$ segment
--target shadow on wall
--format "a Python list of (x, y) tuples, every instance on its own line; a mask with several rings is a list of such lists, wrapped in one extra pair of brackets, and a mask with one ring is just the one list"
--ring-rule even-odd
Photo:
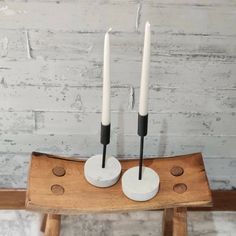
[[(124, 141), (125, 137), (124, 116), (124, 111), (122, 107), (120, 105), (118, 112), (117, 127), (119, 127), (120, 128), (114, 131), (116, 132), (113, 132), (113, 136), (115, 134), (117, 135), (116, 146), (116, 156), (121, 157), (125, 155), (124, 145), (125, 139)], [(165, 156), (166, 153), (167, 141), (168, 125), (166, 119), (163, 119), (162, 125), (161, 126), (159, 138), (156, 139), (156, 143), (157, 149), (156, 155), (159, 157)], [(139, 138), (137, 134), (137, 147), (139, 148)], [(139, 150), (139, 149), (137, 149), (137, 154)], [(147, 140), (146, 142), (148, 142), (148, 138)], [(147, 136), (148, 137), (148, 133)]]
[(163, 119), (162, 125), (160, 131), (161, 129), (160, 136), (160, 137), (158, 141), (157, 139), (158, 145), (157, 155), (160, 157), (164, 156), (166, 151), (167, 141), (167, 137), (166, 133), (167, 135), (168, 125), (166, 119)]
[(117, 152), (116, 155), (120, 157), (124, 155), (124, 111), (121, 105), (120, 104), (118, 111), (118, 116), (117, 127), (118, 127), (120, 128), (116, 131), (118, 132), (117, 137), (116, 147), (118, 148), (116, 148)]

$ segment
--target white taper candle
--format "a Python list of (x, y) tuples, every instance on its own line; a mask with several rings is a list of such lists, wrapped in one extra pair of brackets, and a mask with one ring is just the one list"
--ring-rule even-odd
[(143, 116), (146, 116), (148, 113), (148, 96), (149, 82), (149, 78), (150, 58), (150, 54), (151, 38), (150, 23), (146, 21), (145, 30), (144, 44), (143, 53), (142, 70), (140, 88), (139, 108), (139, 114)]
[(110, 123), (110, 38), (109, 33), (111, 29), (109, 29), (105, 35), (104, 44), (104, 55), (103, 74), (103, 89), (102, 108), (102, 125), (109, 125)]

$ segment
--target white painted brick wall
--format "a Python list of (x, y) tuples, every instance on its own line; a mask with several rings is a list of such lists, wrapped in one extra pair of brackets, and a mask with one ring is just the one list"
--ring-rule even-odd
[[(99, 131), (101, 111), (103, 33), (110, 27), (114, 28), (111, 36), (112, 66), (112, 134), (108, 152), (118, 156), (133, 157), (138, 155), (138, 138), (136, 134), (136, 126), (144, 24), (148, 19), (152, 26), (152, 61), (151, 66), (149, 132), (145, 145), (145, 155), (150, 156), (176, 155), (202, 151), (212, 188), (225, 188), (230, 189), (236, 187), (236, 146), (236, 26), (236, 2), (229, 0), (109, 0), (25, 0), (11, 1), (0, 1), (0, 187), (26, 187), (28, 164), (32, 150), (65, 155), (73, 155), (88, 156), (102, 151), (99, 142)], [(62, 235), (78, 235), (78, 230), (85, 235), (133, 235), (160, 235), (161, 214), (156, 212), (108, 216), (93, 216), (67, 217), (63, 219)], [(235, 213), (190, 213), (189, 228), (189, 235), (235, 235)], [(28, 236), (35, 231), (35, 224), (28, 224), (31, 217), (37, 221), (37, 216), (16, 212), (4, 212), (0, 214), (1, 224), (0, 235)]]
[[(150, 89), (149, 135), (146, 140), (145, 151), (146, 156), (185, 154), (191, 152), (203, 152), (212, 188), (235, 188), (235, 174), (232, 168), (235, 164), (236, 121), (235, 117), (236, 99), (236, 66), (236, 42), (235, 13), (236, 5), (234, 1), (203, 0), (199, 1), (150, 0), (140, 1), (136, 0), (122, 1), (113, 0), (79, 1), (74, 0), (66, 1), (47, 0), (39, 1), (10, 1), (0, 1), (0, 152), (3, 159), (6, 154), (15, 159), (23, 156), (27, 159), (32, 151), (45, 151), (56, 154), (89, 156), (102, 151), (99, 142), (99, 128), (101, 113), (102, 67), (103, 36), (108, 27), (113, 27), (111, 39), (112, 63), (112, 125), (111, 144), (107, 151), (118, 156), (132, 157), (138, 155), (138, 145), (136, 133), (136, 124), (139, 92), (144, 22), (150, 20), (152, 27), (152, 55)], [(15, 168), (22, 170), (22, 177), (26, 172), (27, 165), (22, 158)], [(13, 169), (8, 175), (1, 173), (4, 178), (17, 175)], [(23, 177), (21, 182), (17, 180), (12, 181), (24, 187)], [(2, 186), (7, 186), (11, 181), (2, 182)], [(7, 168), (11, 169), (9, 161)]]

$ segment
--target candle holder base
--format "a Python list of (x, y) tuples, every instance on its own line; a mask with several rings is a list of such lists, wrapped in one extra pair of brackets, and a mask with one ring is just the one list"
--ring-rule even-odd
[(97, 187), (106, 188), (104, 187), (109, 187), (115, 184), (119, 179), (121, 171), (121, 165), (120, 163), (115, 157), (111, 156), (107, 156), (105, 166), (106, 167), (102, 168), (102, 155), (96, 155), (91, 157), (86, 161), (86, 162), (84, 166), (84, 175), (87, 181), (91, 184)]
[(130, 199), (136, 201), (146, 201), (151, 199), (156, 196), (157, 192), (158, 194), (160, 180), (159, 176), (153, 169), (143, 166), (142, 169), (142, 178), (140, 181), (138, 178), (139, 171), (139, 167), (137, 166), (127, 170), (122, 177), (122, 189), (124, 194)]

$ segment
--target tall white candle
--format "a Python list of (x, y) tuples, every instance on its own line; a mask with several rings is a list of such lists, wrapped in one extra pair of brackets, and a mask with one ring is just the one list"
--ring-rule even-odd
[(103, 74), (103, 89), (102, 108), (102, 125), (109, 125), (110, 123), (110, 38), (109, 33), (111, 29), (110, 28), (106, 34), (105, 33), (104, 46), (104, 55)]
[(139, 114), (143, 116), (144, 116), (148, 114), (148, 94), (149, 82), (149, 78), (150, 58), (150, 54), (151, 38), (150, 23), (146, 21), (145, 30), (144, 45), (143, 52), (142, 71), (141, 77), (140, 90), (139, 109)]

